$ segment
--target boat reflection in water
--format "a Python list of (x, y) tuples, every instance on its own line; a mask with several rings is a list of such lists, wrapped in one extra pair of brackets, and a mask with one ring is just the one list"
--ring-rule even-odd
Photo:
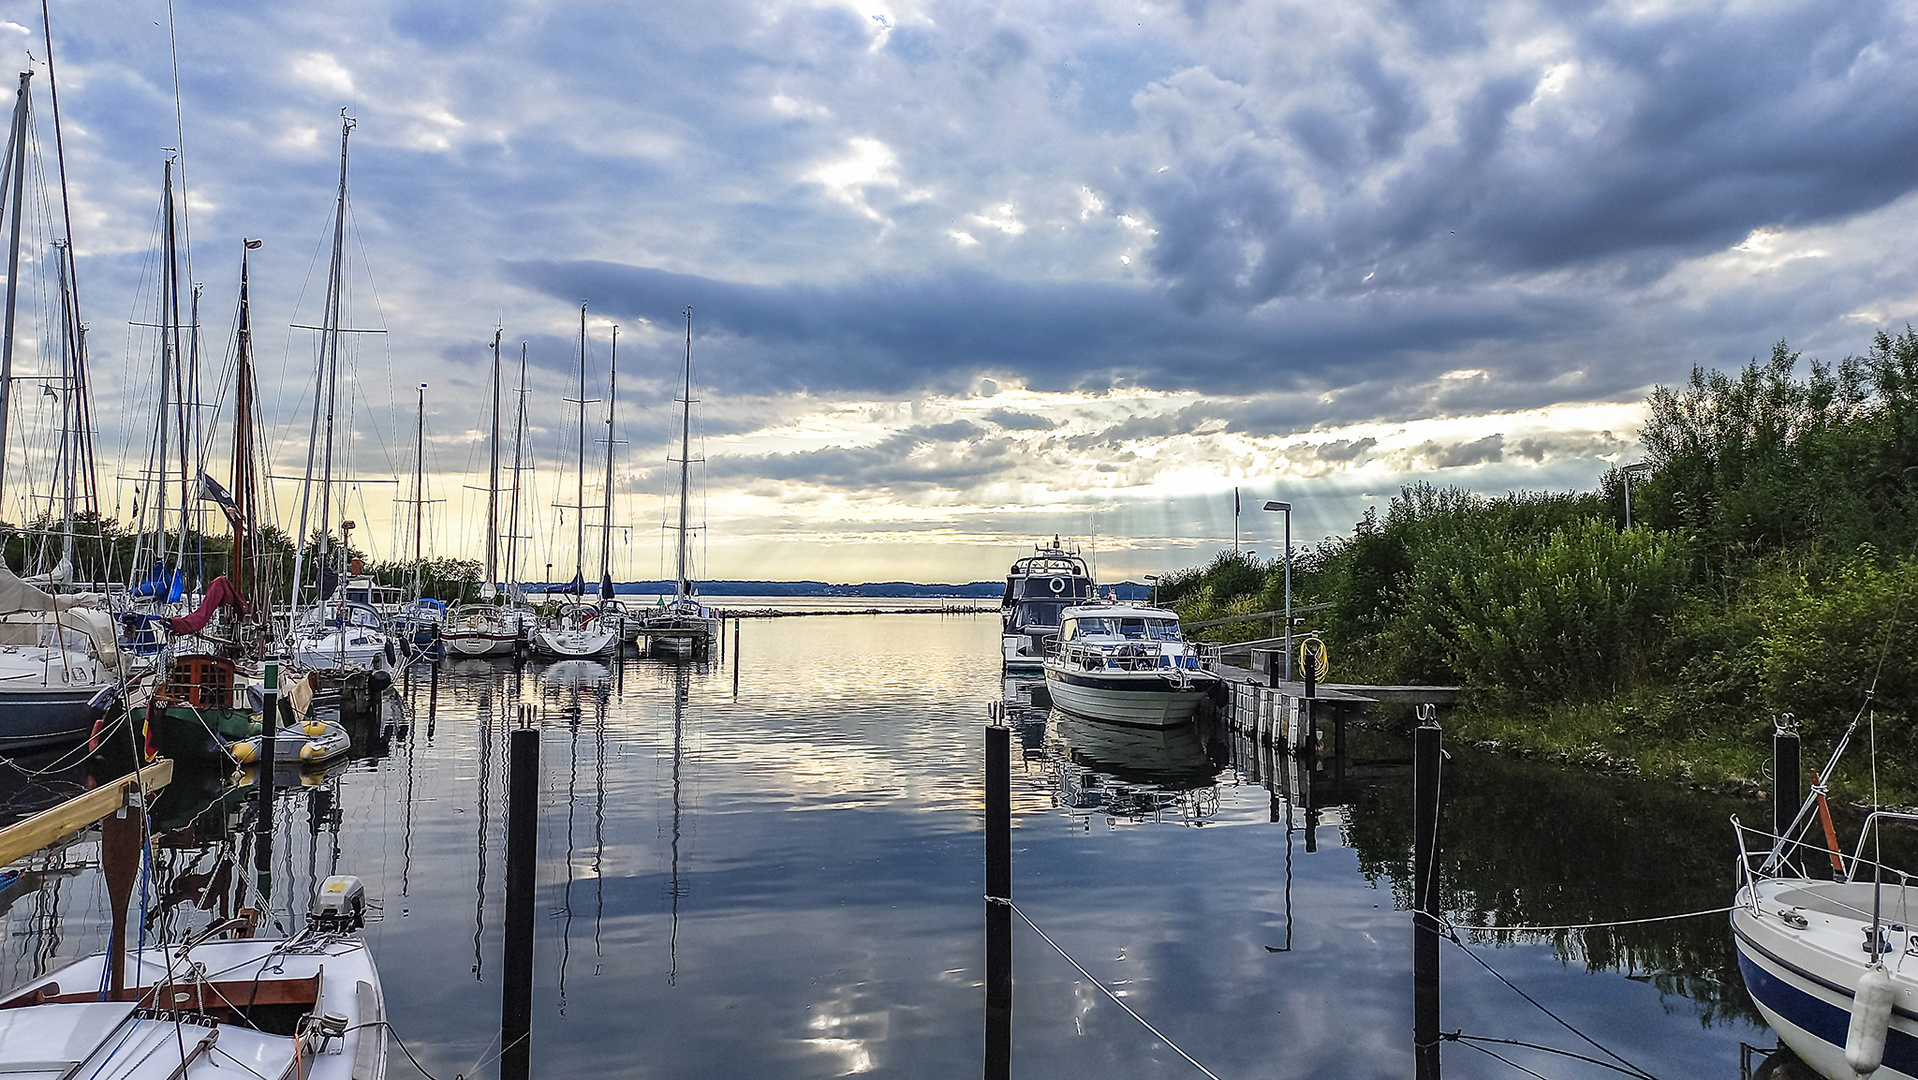
[(1219, 812), (1218, 776), (1228, 763), (1226, 747), (1213, 725), (1189, 722), (1168, 727), (1140, 727), (1092, 719), (1055, 709), (1047, 716), (1045, 744), (1054, 765), (1057, 800), (1062, 807), (1086, 817), (1104, 813), (1109, 824), (1159, 822), (1199, 825)]

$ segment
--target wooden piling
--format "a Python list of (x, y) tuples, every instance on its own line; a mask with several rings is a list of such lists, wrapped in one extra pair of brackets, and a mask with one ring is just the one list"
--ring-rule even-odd
[(1414, 751), (1414, 864), (1413, 911), (1414, 933), (1414, 1039), (1416, 1080), (1440, 1080), (1440, 1005), (1439, 924), (1436, 918), (1440, 902), (1437, 857), (1439, 851), (1441, 728), (1430, 720), (1415, 730)]
[(539, 761), (539, 730), (531, 724), (531, 709), (522, 706), (517, 727), (511, 732), (509, 750), (508, 827), (506, 861), (506, 898), (501, 1033), (503, 1051), (500, 1061), (500, 1080), (528, 1080), (530, 1073), (530, 1033), (532, 1006), (534, 923), (537, 853), (537, 816)]
[(995, 724), (987, 726), (985, 738), (986, 973), (985, 1080), (1004, 1080), (1009, 1074), (1012, 995), (1011, 922), (1010, 765), (1010, 728)]
[(255, 868), (258, 879), (257, 887), (262, 900), (270, 900), (271, 890), (270, 874), (272, 847), (275, 834), (275, 790), (274, 786), (278, 721), (278, 693), (279, 663), (269, 662), (265, 665), (263, 703), (261, 721), (261, 749), (256, 767), (256, 811)]
[(1775, 727), (1772, 747), (1773, 797), (1772, 833), (1777, 837), (1783, 837), (1796, 820), (1801, 800), (1800, 778), (1802, 774), (1799, 737), (1796, 727), (1787, 720)]

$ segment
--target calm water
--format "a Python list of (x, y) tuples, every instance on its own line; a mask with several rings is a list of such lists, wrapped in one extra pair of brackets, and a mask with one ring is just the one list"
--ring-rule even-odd
[[(542, 735), (534, 1074), (688, 1077), (977, 1076), (983, 1066), (981, 728), (1000, 685), (997, 617), (929, 614), (746, 622), (738, 658), (710, 665), (452, 662), (432, 694), (422, 674), (392, 704), (385, 729), (361, 733), (361, 759), (282, 798), (275, 856), (276, 907), (300, 906), (331, 868), (359, 875), (384, 909), (369, 929), (397, 1033), (435, 1076), (492, 1074), (500, 999), (506, 728), (520, 705), (536, 709)], [(1304, 814), (1265, 785), (1270, 763), (1229, 731), (1129, 734), (1016, 705), (1014, 895), (1019, 907), (1091, 972), (1220, 1077), (1403, 1077), (1411, 1072), (1410, 796), (1402, 743), (1356, 733), (1344, 804), (1324, 811), (1308, 854)], [(1575, 923), (1716, 907), (1730, 900), (1731, 812), (1758, 810), (1675, 789), (1453, 751), (1446, 776), (1446, 902), (1459, 922)], [(1772, 1045), (1744, 1001), (1722, 916), (1630, 930), (1556, 934), (1472, 946), (1490, 965), (1613, 1051), (1662, 1077), (1737, 1076), (1740, 1041)], [(1191, 1077), (1200, 1075), (1015, 920), (1014, 1076)], [(83, 842), (0, 894), (9, 946), (0, 982), (8, 986), (103, 945), (104, 891)], [(155, 915), (151, 933), (176, 935), (209, 922), (193, 898), (226, 883), (218, 768), (177, 781), (160, 811), (169, 832), (149, 888), (174, 904)], [(1444, 953), (1444, 1028), (1596, 1053), (1448, 944)], [(1501, 1046), (1498, 1051), (1554, 1078), (1615, 1075), (1590, 1065)], [(1446, 1045), (1448, 1076), (1522, 1076), (1462, 1044)]]

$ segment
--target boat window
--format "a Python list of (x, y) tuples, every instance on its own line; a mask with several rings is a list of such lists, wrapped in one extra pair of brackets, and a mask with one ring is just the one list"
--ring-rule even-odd
[(1130, 639), (1144, 639), (1146, 635), (1146, 620), (1139, 618), (1123, 618), (1119, 620), (1119, 631), (1121, 636)]
[(1147, 626), (1150, 639), (1158, 641), (1177, 641), (1182, 640), (1178, 620), (1158, 619), (1147, 619)]
[(1027, 602), (1020, 605), (1015, 615), (1014, 624), (1015, 629), (1038, 628), (1050, 628), (1058, 626), (1062, 610), (1066, 605), (1062, 603)]
[(1116, 631), (1114, 620), (1103, 618), (1083, 618), (1079, 620), (1080, 633), (1076, 636), (1085, 637), (1100, 635), (1113, 635)]
[(1063, 625), (1061, 635), (1063, 639), (1070, 640), (1077, 637), (1078, 625), (1076, 620), (1067, 620)]

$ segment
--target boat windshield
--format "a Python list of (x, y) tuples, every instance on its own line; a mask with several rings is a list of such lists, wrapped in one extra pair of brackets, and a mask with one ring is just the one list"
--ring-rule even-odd
[(1147, 619), (1146, 624), (1148, 635), (1153, 641), (1178, 641), (1183, 640), (1177, 619)]
[(1054, 628), (1059, 625), (1061, 613), (1066, 604), (1058, 602), (1028, 602), (1020, 604), (1014, 616), (1013, 629), (1024, 630), (1034, 628)]

